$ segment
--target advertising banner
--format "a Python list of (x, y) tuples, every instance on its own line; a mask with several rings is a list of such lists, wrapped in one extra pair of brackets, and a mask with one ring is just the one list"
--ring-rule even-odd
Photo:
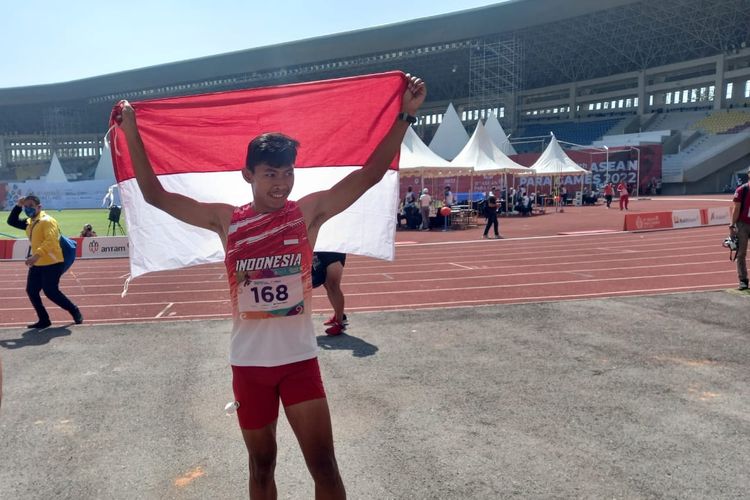
[(669, 211), (665, 212), (658, 212), (638, 214), (626, 214), (624, 222), (624, 230), (627, 231), (652, 230), (661, 229), (671, 229), (673, 226), (672, 212)]
[(703, 211), (705, 215), (704, 222), (705, 225), (727, 225), (731, 224), (731, 216), (729, 207), (715, 207), (711, 208), (705, 209)]
[(79, 244), (81, 251), (80, 257), (83, 259), (98, 258), (117, 258), (128, 257), (129, 253), (129, 247), (128, 238), (124, 236), (116, 237), (92, 237), (82, 238)]
[(701, 226), (701, 213), (700, 209), (687, 209), (685, 210), (676, 210), (672, 211), (672, 228), (684, 228)]
[[(38, 196), (46, 209), (72, 209), (99, 208), (103, 206), (103, 199), (107, 195), (109, 187), (114, 183), (110, 180), (96, 180), (60, 183), (50, 183), (39, 180), (30, 180), (32, 181), (0, 183), (0, 206), (4, 210), (10, 210), (16, 203), (19, 198), (32, 194)], [(114, 189), (114, 195), (117, 199), (112, 200), (115, 204), (120, 205), (118, 193)]]
[[(661, 183), (662, 167), (662, 145), (640, 145), (637, 149), (611, 147), (608, 153), (600, 149), (565, 150), (566, 154), (576, 163), (590, 173), (583, 175), (583, 184), (585, 188), (591, 187), (595, 190), (604, 185), (608, 179), (615, 185), (622, 181), (626, 182), (634, 191), (636, 183), (640, 182), (638, 191), (639, 195), (647, 195), (657, 179)], [(552, 177), (520, 177), (518, 181), (519, 185), (534, 185), (544, 192), (548, 191), (553, 185)], [(580, 190), (581, 182), (581, 175), (565, 175), (560, 177), (560, 183), (565, 186), (570, 193)], [(539, 157), (541, 153), (526, 153), (510, 157), (518, 163), (525, 166), (531, 166)]]

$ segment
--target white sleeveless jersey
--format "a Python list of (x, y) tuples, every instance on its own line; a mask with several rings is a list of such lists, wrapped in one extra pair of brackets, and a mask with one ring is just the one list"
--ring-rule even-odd
[(317, 357), (317, 345), (311, 315), (312, 290), (311, 277), (312, 251), (307, 238), (307, 231), (301, 210), (295, 202), (288, 201), (281, 210), (268, 213), (256, 213), (250, 204), (234, 209), (227, 239), (226, 265), (233, 311), (233, 325), (230, 347), (230, 364), (238, 366), (278, 366)]

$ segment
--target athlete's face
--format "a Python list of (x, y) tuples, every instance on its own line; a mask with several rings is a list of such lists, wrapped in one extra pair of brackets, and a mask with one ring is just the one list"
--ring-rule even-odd
[(254, 172), (244, 169), (245, 178), (252, 186), (255, 208), (258, 211), (270, 211), (282, 209), (294, 185), (294, 165), (278, 167), (271, 167), (263, 162), (255, 167)]

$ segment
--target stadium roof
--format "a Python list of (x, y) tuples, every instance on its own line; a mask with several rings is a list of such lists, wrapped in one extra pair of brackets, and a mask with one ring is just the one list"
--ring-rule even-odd
[(330, 60), (459, 40), (464, 40), (524, 29), (549, 23), (553, 23), (602, 10), (638, 2), (638, 0), (568, 0), (561, 9), (562, 0), (513, 0), (505, 3), (388, 25), (200, 58), (61, 83), (0, 89), (0, 105), (7, 105), (83, 99), (102, 94), (102, 88), (108, 93), (126, 92), (134, 89), (157, 87), (173, 83), (218, 78), (233, 74), (249, 73), (282, 67), (308, 64), (324, 60)]
[[(719, 55), (750, 45), (750, 0), (517, 0), (495, 5), (411, 21), (156, 66), (56, 84), (0, 89), (0, 134), (37, 134), (62, 135), (102, 132), (112, 105), (120, 99), (140, 100), (334, 78), (400, 69), (423, 77), (430, 85), (428, 100), (438, 108), (460, 100), (497, 106), (500, 94), (610, 76)], [(487, 79), (476, 69), (484, 64), (483, 55), (495, 51), (497, 71)], [(513, 68), (507, 79), (489, 82), (508, 66)]]

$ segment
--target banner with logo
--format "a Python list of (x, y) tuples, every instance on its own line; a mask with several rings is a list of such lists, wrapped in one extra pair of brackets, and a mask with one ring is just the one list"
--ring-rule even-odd
[(676, 210), (672, 211), (672, 228), (684, 228), (701, 226), (701, 209), (687, 209), (685, 210)]
[(128, 238), (124, 236), (119, 236), (115, 237), (90, 237), (82, 238), (79, 247), (81, 250), (80, 258), (86, 259), (97, 258), (117, 258), (128, 257), (129, 253), (129, 247)]
[[(637, 146), (638, 149), (611, 147), (607, 155), (607, 151), (590, 149), (572, 150), (566, 149), (565, 153), (577, 164), (588, 171), (583, 180), (584, 189), (591, 186), (595, 189), (605, 184), (608, 178), (615, 185), (622, 181), (626, 182), (634, 189), (639, 182), (639, 194), (649, 194), (649, 187), (656, 181), (661, 182), (663, 149), (661, 145), (655, 144)], [(518, 177), (518, 185), (535, 185), (543, 191), (554, 185), (551, 177), (530, 177)], [(570, 175), (560, 177), (560, 185), (565, 185), (569, 193), (580, 190), (581, 182), (581, 175)], [(514, 161), (525, 166), (531, 166), (539, 157), (542, 153), (527, 153), (511, 156)]]
[(731, 215), (729, 207), (715, 207), (702, 210), (704, 214), (703, 220), (704, 225), (727, 225), (731, 224)]

